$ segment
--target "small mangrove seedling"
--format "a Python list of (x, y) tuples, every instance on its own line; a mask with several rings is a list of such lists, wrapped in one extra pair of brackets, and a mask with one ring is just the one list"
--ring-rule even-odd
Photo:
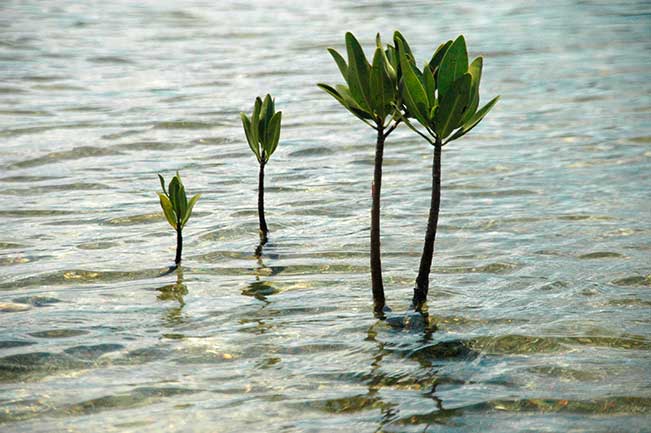
[[(482, 68), (482, 57), (478, 57), (469, 65), (465, 39), (462, 34), (455, 40), (440, 45), (429, 62), (425, 64), (422, 72), (417, 68), (414, 57), (408, 50), (399, 48), (402, 77), (400, 88), (406, 114), (403, 120), (406, 125), (434, 146), (431, 201), (424, 245), (414, 291), (413, 308), (420, 311), (425, 304), (429, 287), (429, 277), (432, 261), (439, 214), (441, 185), (441, 151), (443, 146), (465, 135), (477, 125), (498, 101), (498, 95), (479, 110), (479, 90)], [(422, 126), (423, 132), (410, 123), (410, 118), (414, 118)], [(396, 44), (401, 45), (402, 41), (398, 40)]]
[(338, 85), (334, 87), (319, 82), (319, 87), (330, 95), (349, 111), (363, 122), (377, 131), (375, 151), (374, 172), (371, 191), (372, 195), (370, 246), (370, 261), (372, 289), (375, 313), (381, 314), (385, 306), (385, 299), (382, 275), (380, 239), (380, 206), (383, 154), (385, 141), (398, 125), (402, 116), (397, 111), (401, 106), (398, 85), (400, 76), (398, 55), (395, 47), (388, 45), (383, 49), (379, 33), (376, 37), (376, 46), (372, 62), (368, 62), (361, 46), (352, 33), (348, 32), (345, 36), (348, 62), (335, 50), (330, 47), (328, 50), (338, 67), (347, 85)]
[(264, 206), (264, 169), (270, 158), (277, 148), (279, 141), (282, 115), (282, 111), (275, 112), (275, 101), (268, 93), (263, 101), (259, 96), (255, 101), (252, 115), (249, 118), (245, 113), (241, 112), (241, 118), (246, 138), (250, 148), (258, 160), (259, 166), (258, 207), (259, 224), (260, 238), (261, 242), (256, 254), (259, 255), (261, 247), (267, 242), (268, 228), (265, 217)]
[(190, 217), (194, 206), (202, 194), (196, 194), (188, 201), (183, 183), (177, 170), (176, 175), (172, 178), (166, 190), (164, 176), (158, 175), (163, 192), (158, 194), (165, 217), (168, 222), (175, 230), (177, 234), (177, 244), (175, 260), (176, 267), (181, 263), (183, 242), (182, 231)]

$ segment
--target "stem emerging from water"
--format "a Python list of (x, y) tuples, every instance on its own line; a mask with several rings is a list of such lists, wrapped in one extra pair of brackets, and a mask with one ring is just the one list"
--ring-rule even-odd
[(372, 186), (371, 232), (370, 245), (370, 261), (373, 299), (375, 313), (381, 313), (385, 306), (385, 298), (383, 284), (381, 264), (380, 239), (380, 201), (382, 174), (383, 152), (385, 138), (383, 125), (378, 124), (374, 169), (374, 176)]
[(177, 236), (177, 245), (176, 252), (175, 263), (177, 266), (181, 263), (182, 253), (183, 242), (182, 233), (182, 229), (180, 221), (178, 222), (177, 223), (177, 230), (176, 228)]
[(266, 162), (265, 155), (263, 151), (262, 155), (259, 172), (258, 202), (258, 208), (260, 232), (261, 245), (264, 245), (267, 241), (268, 228), (267, 225), (264, 212), (264, 169)]
[(431, 203), (424, 245), (420, 263), (419, 272), (416, 281), (416, 285), (412, 302), (415, 310), (421, 310), (426, 301), (429, 287), (429, 277), (433, 256), (439, 213), (440, 205), (441, 169), (441, 142), (437, 140), (434, 146), (434, 150), (432, 174), (432, 184)]

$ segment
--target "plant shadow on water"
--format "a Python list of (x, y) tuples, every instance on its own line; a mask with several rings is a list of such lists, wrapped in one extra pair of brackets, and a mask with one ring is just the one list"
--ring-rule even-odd
[(249, 284), (243, 289), (241, 293), (246, 296), (251, 296), (268, 304), (267, 297), (278, 293), (281, 291), (269, 281), (261, 280), (261, 276), (273, 276), (283, 271), (285, 267), (269, 267), (264, 264), (262, 257), (262, 248), (267, 244), (268, 240), (267, 238), (261, 238), (260, 242), (256, 248), (255, 252), (255, 256), (257, 260), (257, 266), (255, 269), (255, 281)]
[(164, 319), (166, 324), (170, 326), (175, 326), (183, 323), (182, 311), (185, 305), (184, 297), (188, 294), (187, 286), (184, 282), (184, 274), (183, 269), (180, 265), (171, 267), (170, 269), (171, 270), (162, 275), (168, 275), (176, 269), (176, 283), (166, 285), (156, 289), (159, 293), (156, 298), (161, 301), (174, 301), (178, 302), (178, 306), (170, 308), (166, 311)]
[[(461, 415), (462, 409), (447, 409), (437, 391), (438, 385), (462, 382), (441, 372), (442, 368), (452, 362), (466, 362), (477, 357), (479, 353), (471, 349), (467, 342), (458, 339), (446, 340), (446, 336), (437, 326), (433, 318), (426, 312), (409, 311), (405, 314), (394, 314), (377, 321), (368, 329), (366, 341), (375, 343), (377, 347), (372, 359), (370, 373), (364, 379), (368, 387), (368, 393), (364, 400), (373, 407), (380, 408), (382, 416), (376, 431), (380, 432), (388, 427), (400, 425), (426, 425), (424, 432), (434, 424), (447, 425), (451, 423), (450, 419)], [(383, 402), (381, 394), (383, 389), (395, 391), (416, 391), (421, 397), (432, 399), (432, 410), (421, 414), (400, 415), (400, 407), (389, 402)], [(410, 372), (405, 371), (405, 361), (415, 361), (418, 370)]]

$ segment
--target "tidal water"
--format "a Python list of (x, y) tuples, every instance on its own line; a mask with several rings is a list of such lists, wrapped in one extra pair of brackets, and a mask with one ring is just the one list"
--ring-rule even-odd
[[(651, 4), (647, 1), (422, 1), (384, 2), (352, 0), (290, 1), (136, 1), (87, 2), (3, 0), (0, 4), (0, 407), (1, 432), (582, 432), (650, 432), (651, 426)], [(383, 321), (372, 316), (368, 255), (374, 133), (316, 87), (316, 82), (342, 82), (326, 47), (343, 48), (344, 32), (353, 31), (370, 51), (377, 31), (388, 41), (396, 28), (404, 33), (422, 64), (439, 43), (464, 33), (472, 56), (484, 55), (483, 102), (498, 94), (503, 98), (477, 129), (444, 149), (442, 207), (429, 298), (430, 327), (408, 311), (429, 209), (432, 148), (404, 127), (386, 141), (382, 201), (382, 244), (386, 295), (393, 312)], [(269, 91), (284, 114), (280, 146), (267, 167), (267, 218), (272, 234), (261, 258), (257, 260), (257, 164), (245, 141), (238, 113)], [(159, 211), (157, 172), (169, 177), (179, 169), (190, 194), (203, 193), (185, 230), (184, 266), (178, 273), (163, 275), (174, 258), (175, 237)]]

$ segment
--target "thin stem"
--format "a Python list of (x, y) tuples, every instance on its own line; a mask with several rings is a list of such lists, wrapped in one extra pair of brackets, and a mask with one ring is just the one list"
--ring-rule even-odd
[(397, 127), (401, 121), (403, 119), (399, 118), (398, 118), (392, 126), (388, 129), (384, 135), (385, 140)]
[(262, 159), (260, 164), (259, 175), (258, 200), (258, 204), (259, 224), (261, 244), (266, 243), (267, 239), (268, 229), (265, 217), (264, 210), (264, 168), (266, 163), (264, 151), (262, 154)]
[(381, 261), (380, 236), (380, 201), (382, 174), (383, 152), (385, 138), (383, 125), (378, 123), (374, 170), (374, 174), (372, 186), (371, 232), (370, 241), (370, 264), (371, 270), (372, 290), (374, 302), (374, 308), (376, 313), (381, 313), (385, 306), (385, 300), (382, 276)]
[(412, 303), (415, 310), (421, 310), (426, 301), (429, 287), (429, 276), (432, 262), (437, 229), (440, 205), (441, 169), (441, 142), (437, 139), (434, 150), (432, 174), (432, 184), (431, 203), (424, 245), (422, 254)]
[(435, 141), (432, 141), (432, 139), (420, 131), (409, 121), (407, 117), (401, 114), (400, 116), (400, 120), (402, 120), (405, 124), (407, 126), (423, 138), (428, 142), (433, 145), (435, 145)]
[(182, 255), (183, 240), (182, 233), (182, 228), (180, 222), (177, 222), (177, 226), (176, 230), (177, 234), (177, 245), (176, 252), (175, 263), (177, 266), (181, 263)]

